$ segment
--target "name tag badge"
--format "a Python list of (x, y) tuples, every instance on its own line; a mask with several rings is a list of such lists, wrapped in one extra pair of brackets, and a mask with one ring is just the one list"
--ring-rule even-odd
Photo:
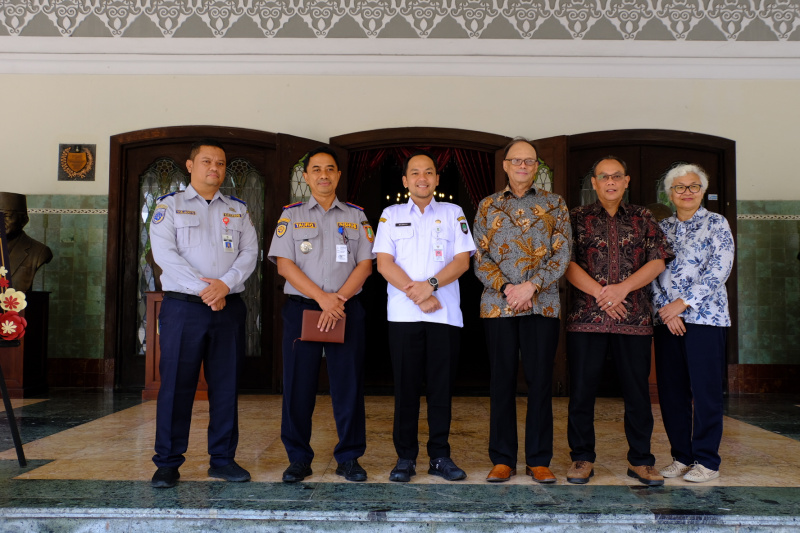
[(444, 254), (444, 246), (440, 242), (436, 242), (433, 246), (434, 256), (434, 261), (441, 262), (445, 261)]
[(222, 234), (222, 240), (223, 248), (226, 253), (234, 253), (235, 249), (234, 248), (233, 238), (232, 235)]
[(336, 244), (336, 263), (343, 263), (347, 262), (348, 258), (348, 250), (346, 244)]

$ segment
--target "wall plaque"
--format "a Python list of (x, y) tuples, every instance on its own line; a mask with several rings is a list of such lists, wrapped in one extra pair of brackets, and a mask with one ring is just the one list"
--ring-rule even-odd
[(95, 181), (95, 165), (96, 145), (92, 144), (59, 144), (59, 158), (58, 181)]

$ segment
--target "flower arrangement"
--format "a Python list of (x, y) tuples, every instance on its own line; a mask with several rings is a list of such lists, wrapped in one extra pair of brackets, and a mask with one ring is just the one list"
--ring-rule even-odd
[(15, 290), (9, 286), (9, 282), (6, 277), (8, 273), (6, 267), (0, 266), (0, 308), (3, 311), (0, 315), (0, 338), (9, 341), (20, 339), (24, 336), (27, 320), (18, 314), (22, 310), (27, 306), (27, 301), (23, 292)]

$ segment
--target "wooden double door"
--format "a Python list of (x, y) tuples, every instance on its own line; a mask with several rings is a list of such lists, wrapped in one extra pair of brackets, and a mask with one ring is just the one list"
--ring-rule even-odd
[[(137, 131), (114, 136), (111, 140), (107, 275), (106, 339), (106, 388), (139, 389), (144, 385), (145, 357), (141, 342), (140, 317), (145, 291), (153, 289), (142, 282), (142, 244), (147, 216), (142, 204), (142, 178), (157, 161), (170, 160), (183, 170), (191, 143), (200, 138), (215, 138), (225, 145), (229, 162), (238, 161), (258, 174), (263, 182), (261, 203), (250, 208), (260, 210), (259, 233), (261, 252), (255, 275), (259, 309), (249, 309), (251, 315), (256, 314), (258, 337), (247, 356), (241, 383), (242, 389), (280, 392), (282, 370), (280, 309), (284, 301), (283, 283), (274, 266), (264, 258), (283, 205), (291, 202), (291, 171), (303, 155), (321, 142), (283, 134), (210, 126), (188, 126)], [(641, 130), (552, 137), (536, 140), (539, 156), (552, 171), (552, 191), (562, 195), (570, 207), (581, 204), (581, 185), (594, 160), (611, 153), (626, 159), (632, 177), (630, 202), (648, 205), (658, 199), (653, 183), (674, 161), (700, 162), (713, 178), (709, 192), (719, 195), (715, 205), (708, 201), (709, 209), (725, 213), (735, 231), (735, 173), (732, 141), (690, 133)], [(399, 187), (401, 171), (388, 165), (384, 174), (360, 184), (356, 191), (348, 185), (348, 164), (364, 151), (395, 147), (456, 148), (478, 151), (488, 155), (484, 178), (490, 191), (504, 188), (507, 179), (502, 169), (503, 148), (511, 138), (482, 132), (436, 128), (396, 128), (343, 135), (329, 140), (340, 153), (341, 179), (337, 193), (341, 199), (348, 198), (363, 206), (373, 228), (393, 191)], [(456, 389), (458, 393), (487, 394), (489, 369), (483, 327), (477, 311), (482, 287), (470, 271), (460, 279), (463, 315), (462, 348)], [(391, 392), (391, 368), (385, 330), (386, 283), (375, 270), (365, 285), (362, 296), (368, 308), (366, 382), (369, 393)], [(455, 169), (445, 169), (447, 189), (471, 221), (476, 210)], [(569, 394), (563, 327), (554, 373), (554, 395)], [(562, 280), (560, 290), (564, 309), (567, 303), (566, 281)], [(735, 317), (735, 290), (728, 290), (732, 297), (732, 313)]]

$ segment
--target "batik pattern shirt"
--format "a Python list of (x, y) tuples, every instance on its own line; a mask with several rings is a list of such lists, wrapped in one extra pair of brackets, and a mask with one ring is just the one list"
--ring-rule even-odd
[[(661, 229), (648, 209), (633, 205), (621, 204), (613, 218), (599, 202), (588, 205), (574, 208), (570, 214), (572, 222), (574, 239), (571, 259), (602, 286), (620, 283), (651, 261), (661, 259), (668, 261), (675, 257)], [(628, 334), (637, 335), (651, 335), (653, 326), (648, 284), (641, 288), (629, 293), (626, 298), (626, 316), (618, 321), (598, 307), (594, 297), (573, 287), (572, 306), (567, 318), (567, 331)]]
[(661, 323), (657, 310), (680, 297), (689, 307), (680, 315), (686, 323), (726, 327), (731, 325), (725, 282), (733, 269), (735, 245), (728, 221), (722, 216), (700, 207), (688, 221), (680, 221), (675, 215), (661, 221), (660, 226), (675, 251), (676, 259), (651, 283), (655, 324)]
[[(559, 318), (560, 304), (557, 282), (564, 274), (568, 265), (571, 243), (571, 228), (566, 204), (559, 195), (531, 187), (521, 198), (517, 198), (508, 186), (504, 190), (480, 201), (473, 228), (473, 235), (477, 248), (473, 270), (484, 286), (481, 298), (480, 317), (485, 318), (511, 317), (537, 314), (547, 317)], [(533, 297), (531, 310), (515, 311), (509, 306), (500, 288), (506, 283), (516, 285), (528, 281), (540, 287)]]

